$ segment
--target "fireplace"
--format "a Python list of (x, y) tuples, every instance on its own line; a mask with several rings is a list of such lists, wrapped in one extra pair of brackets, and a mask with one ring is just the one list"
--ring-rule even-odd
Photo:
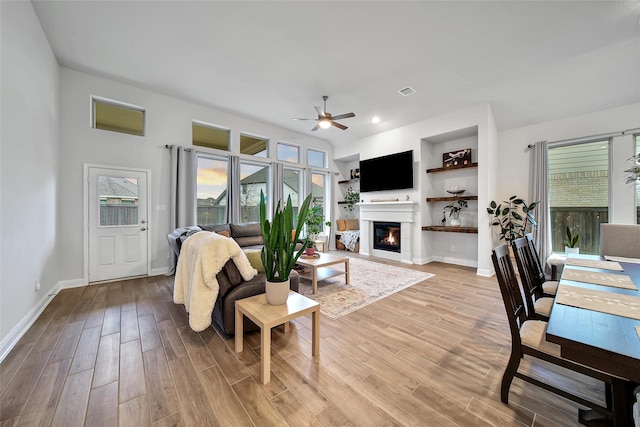
[(401, 253), (401, 241), (400, 237), (401, 223), (397, 222), (383, 222), (373, 221), (373, 249), (383, 250), (387, 251)]

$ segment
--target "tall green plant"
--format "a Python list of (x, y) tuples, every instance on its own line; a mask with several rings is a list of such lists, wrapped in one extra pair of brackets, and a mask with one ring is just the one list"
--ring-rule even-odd
[(266, 202), (262, 190), (260, 197), (260, 222), (264, 245), (261, 253), (261, 257), (265, 270), (267, 280), (274, 282), (282, 282), (286, 281), (298, 258), (311, 243), (309, 240), (304, 240), (299, 251), (295, 250), (307, 215), (311, 198), (311, 194), (306, 198), (300, 207), (297, 225), (294, 229), (293, 222), (294, 217), (290, 195), (285, 206), (282, 210), (278, 201), (272, 223), (266, 217)]
[(511, 196), (508, 201), (503, 201), (500, 205), (492, 200), (486, 211), (493, 217), (490, 224), (491, 226), (498, 227), (500, 231), (500, 240), (504, 240), (509, 244), (518, 238), (525, 236), (529, 228), (534, 229), (537, 227), (533, 212), (539, 202), (534, 202), (528, 205), (524, 200), (515, 196)]

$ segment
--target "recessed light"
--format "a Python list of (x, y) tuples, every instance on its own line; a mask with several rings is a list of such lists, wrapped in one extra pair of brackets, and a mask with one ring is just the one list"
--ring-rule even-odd
[(371, 120), (373, 124), (374, 123), (375, 124), (380, 122), (380, 118), (378, 116), (374, 116)]

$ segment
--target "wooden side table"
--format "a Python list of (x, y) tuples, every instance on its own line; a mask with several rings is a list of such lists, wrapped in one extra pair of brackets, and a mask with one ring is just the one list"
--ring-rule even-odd
[(243, 315), (250, 319), (260, 327), (261, 341), (261, 380), (262, 384), (270, 383), (271, 328), (283, 324), (285, 333), (289, 331), (289, 320), (308, 314), (312, 314), (312, 356), (318, 356), (320, 344), (320, 303), (290, 290), (287, 302), (282, 305), (271, 305), (266, 302), (266, 293), (235, 301), (235, 352), (243, 352)]

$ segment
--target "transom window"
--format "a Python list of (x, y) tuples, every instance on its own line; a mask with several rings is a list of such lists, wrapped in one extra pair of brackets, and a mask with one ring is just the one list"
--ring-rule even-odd
[(229, 151), (230, 130), (201, 122), (193, 121), (192, 124), (192, 141), (193, 145), (201, 146), (221, 150)]
[(240, 134), (240, 153), (250, 155), (257, 157), (266, 158), (268, 155), (268, 139), (255, 136), (245, 135), (247, 134)]
[(92, 128), (140, 136), (144, 136), (145, 126), (145, 111), (143, 108), (119, 102), (96, 97), (92, 97)]
[(278, 142), (277, 147), (277, 159), (280, 161), (285, 161), (291, 163), (300, 163), (300, 159), (299, 154), (300, 148), (294, 145), (281, 142)]
[(326, 158), (326, 152), (311, 149), (307, 149), (307, 164), (314, 167), (325, 168), (327, 167)]

